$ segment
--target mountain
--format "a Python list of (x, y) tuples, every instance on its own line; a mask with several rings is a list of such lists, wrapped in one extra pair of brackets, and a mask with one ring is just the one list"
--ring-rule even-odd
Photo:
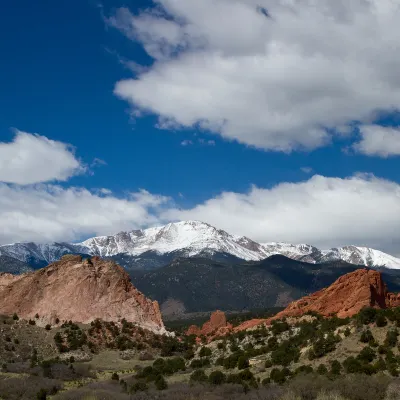
[(24, 319), (34, 319), (38, 325), (44, 326), (49, 323), (52, 325), (71, 320), (75, 322), (89, 323), (97, 318), (107, 321), (119, 321), (124, 319), (146, 329), (159, 333), (166, 333), (157, 302), (149, 300), (133, 286), (128, 275), (125, 270), (114, 262), (96, 257), (82, 261), (81, 256), (65, 255), (61, 260), (34, 272), (22, 275), (0, 274), (0, 315), (12, 315), (16, 313)]
[[(275, 242), (260, 244), (246, 237), (232, 235), (208, 224), (196, 221), (183, 221), (159, 227), (127, 232), (121, 232), (115, 235), (94, 237), (78, 244), (64, 243), (38, 244), (34, 243), (17, 243), (9, 245), (0, 246), (0, 256), (5, 256), (18, 261), (34, 269), (40, 268), (59, 259), (66, 254), (79, 254), (86, 257), (95, 256), (114, 259), (131, 272), (139, 270), (150, 270), (162, 267), (178, 258), (199, 257), (217, 261), (236, 263), (243, 261), (259, 261), (267, 258), (272, 255), (279, 254), (300, 261), (317, 264), (341, 260), (356, 265), (400, 269), (400, 259), (394, 257), (377, 250), (361, 247), (349, 246), (327, 250), (321, 250), (311, 245), (303, 244), (296, 245), (292, 244)], [(9, 262), (4, 259), (0, 261), (0, 271), (10, 270)], [(24, 272), (22, 264), (19, 272)]]
[[(132, 279), (136, 287), (151, 298), (159, 302), (163, 315), (168, 318), (182, 316), (189, 313), (212, 311), (218, 309), (225, 311), (241, 311), (286, 306), (293, 301), (330, 285), (339, 277), (344, 274), (355, 271), (361, 267), (341, 261), (335, 261), (319, 264), (311, 264), (295, 260), (279, 255), (274, 255), (264, 260), (256, 262), (244, 262), (239, 264), (223, 263), (201, 258), (189, 258), (175, 260), (167, 266), (142, 274), (133, 274)], [(396, 270), (382, 269), (382, 273), (391, 290), (400, 292), (400, 271)]]

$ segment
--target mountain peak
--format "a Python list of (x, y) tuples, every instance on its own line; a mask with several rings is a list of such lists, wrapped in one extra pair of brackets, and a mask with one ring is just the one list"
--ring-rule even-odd
[(195, 220), (173, 222), (161, 226), (127, 232), (120, 232), (115, 235), (94, 237), (77, 244), (59, 243), (46, 244), (26, 243), (17, 243), (12, 245), (0, 246), (0, 255), (11, 257), (27, 264), (35, 268), (41, 267), (59, 259), (63, 254), (74, 253), (111, 257), (117, 256), (138, 257), (143, 254), (149, 252), (160, 255), (171, 255), (178, 252), (181, 257), (207, 256), (222, 253), (240, 259), (248, 261), (258, 261), (276, 254), (280, 254), (295, 260), (311, 263), (323, 263), (342, 260), (352, 264), (373, 267), (383, 267), (400, 269), (400, 260), (380, 251), (363, 247), (349, 246), (327, 250), (321, 250), (309, 244), (293, 244), (281, 242), (258, 243), (245, 236), (232, 235), (207, 223)]

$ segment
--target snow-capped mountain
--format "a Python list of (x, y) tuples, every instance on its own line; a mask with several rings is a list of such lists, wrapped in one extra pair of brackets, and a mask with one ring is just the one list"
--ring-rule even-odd
[(380, 267), (384, 267), (396, 269), (400, 269), (400, 259), (375, 249), (363, 247), (350, 246), (346, 246), (341, 248), (334, 248), (326, 251), (322, 251), (322, 258), (316, 258), (316, 262), (320, 263), (323, 262), (327, 262), (337, 260), (342, 260), (352, 264), (361, 265)]
[(28, 267), (39, 268), (57, 260), (65, 254), (96, 255), (113, 258), (125, 267), (133, 269), (141, 268), (155, 268), (165, 265), (177, 257), (205, 257), (213, 258), (230, 257), (227, 261), (235, 260), (258, 261), (273, 255), (280, 254), (293, 259), (315, 264), (342, 260), (353, 264), (374, 267), (384, 267), (396, 269), (400, 269), (400, 259), (394, 257), (377, 250), (361, 247), (349, 246), (327, 250), (321, 250), (313, 246), (305, 244), (296, 245), (292, 244), (275, 242), (260, 244), (246, 237), (235, 236), (202, 222), (194, 221), (184, 221), (170, 224), (164, 226), (128, 232), (121, 232), (115, 235), (94, 237), (78, 244), (62, 243), (41, 244), (29, 243), (22, 243), (0, 246), (0, 256), (7, 256), (26, 264)]
[(133, 231), (128, 233), (122, 232), (114, 236), (105, 236), (92, 238), (85, 241), (80, 244), (83, 248), (88, 248), (91, 254), (108, 257), (123, 253), (135, 256), (151, 251), (161, 254), (183, 251), (183, 256), (192, 257), (208, 251), (210, 253), (216, 252), (229, 254), (243, 260), (249, 260), (256, 261), (269, 257), (263, 246), (245, 237), (233, 236), (222, 230), (217, 229), (210, 225), (205, 223), (194, 221), (184, 221), (186, 222), (171, 223), (166, 226)]
[(88, 254), (87, 249), (75, 244), (62, 243), (40, 244), (30, 242), (28, 243), (18, 243), (0, 246), (0, 256), (5, 256), (13, 258), (34, 268), (40, 268), (60, 259), (64, 254)]

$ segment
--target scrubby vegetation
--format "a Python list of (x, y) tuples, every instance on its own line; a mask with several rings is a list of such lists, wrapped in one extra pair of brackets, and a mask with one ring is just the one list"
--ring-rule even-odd
[[(6, 399), (76, 399), (91, 395), (93, 399), (188, 399), (226, 399), (325, 400), (398, 400), (400, 363), (399, 329), (400, 309), (378, 311), (366, 307), (354, 318), (341, 319), (336, 317), (326, 318), (311, 312), (300, 318), (274, 321), (270, 326), (259, 326), (247, 331), (238, 332), (210, 341), (180, 334), (174, 337), (160, 336), (142, 329), (124, 320), (115, 322), (94, 321), (89, 325), (76, 324), (71, 321), (65, 321), (48, 328), (10, 317), (0, 319), (3, 334), (0, 338), (1, 353), (0, 397)], [(27, 340), (31, 340), (32, 345), (26, 348)]]

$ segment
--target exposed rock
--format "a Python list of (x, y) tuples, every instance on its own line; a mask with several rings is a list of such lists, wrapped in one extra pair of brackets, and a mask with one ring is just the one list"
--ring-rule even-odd
[(216, 311), (212, 313), (209, 321), (203, 324), (201, 328), (194, 325), (190, 326), (186, 333), (187, 335), (206, 336), (221, 336), (226, 334), (232, 330), (232, 325), (226, 321), (226, 317), (224, 312), (220, 311)]
[(6, 274), (0, 274), (0, 314), (12, 315), (14, 313), (25, 319), (33, 319), (37, 313), (40, 317), (37, 323), (41, 325), (54, 324), (57, 318), (61, 321), (70, 320), (75, 322), (88, 323), (97, 318), (107, 321), (117, 321), (124, 318), (128, 321), (157, 333), (166, 333), (159, 308), (158, 303), (147, 298), (133, 286), (128, 275), (123, 268), (112, 261), (105, 261), (97, 257), (83, 261), (80, 256), (65, 256), (61, 260), (35, 272), (17, 276)]
[(240, 325), (236, 330), (246, 330), (261, 324), (262, 323), (269, 323), (273, 320), (288, 317), (298, 317), (310, 311), (316, 312), (322, 315), (327, 316), (336, 315), (341, 318), (350, 317), (356, 314), (364, 307), (372, 307), (382, 309), (399, 306), (400, 304), (400, 294), (389, 293), (380, 272), (374, 270), (360, 269), (342, 276), (338, 279), (330, 286), (317, 292), (293, 302), (284, 310), (273, 317), (266, 320), (253, 320), (247, 321)]

